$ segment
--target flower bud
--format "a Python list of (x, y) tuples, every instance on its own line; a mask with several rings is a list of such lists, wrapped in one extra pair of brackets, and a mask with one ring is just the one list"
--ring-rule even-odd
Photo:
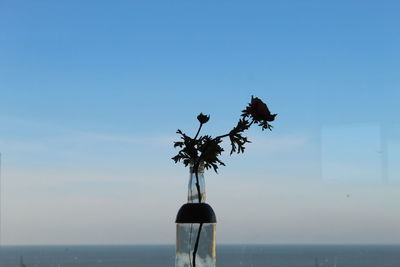
[(209, 114), (208, 116), (201, 113), (197, 116), (198, 121), (202, 124), (203, 124), (207, 123), (210, 118)]

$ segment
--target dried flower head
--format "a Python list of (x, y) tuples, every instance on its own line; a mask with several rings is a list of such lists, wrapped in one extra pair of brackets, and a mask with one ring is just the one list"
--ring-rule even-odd
[(244, 118), (251, 117), (252, 120), (262, 126), (262, 130), (267, 129), (271, 130), (273, 126), (268, 123), (269, 122), (274, 121), (274, 120), (277, 115), (278, 114), (271, 114), (266, 104), (260, 99), (252, 96), (251, 101), (244, 111), (242, 111), (242, 115)]
[(208, 116), (203, 114), (204, 113), (200, 113), (197, 117), (198, 121), (202, 124), (204, 124), (208, 122), (210, 118), (209, 114)]

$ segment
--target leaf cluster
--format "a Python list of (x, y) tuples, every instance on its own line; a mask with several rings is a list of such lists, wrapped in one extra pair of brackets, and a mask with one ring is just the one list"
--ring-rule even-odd
[(181, 148), (177, 155), (172, 158), (175, 162), (176, 163), (182, 160), (182, 161), (186, 167), (187, 166), (196, 159), (198, 158), (198, 141), (194, 140), (178, 129), (176, 133), (180, 135), (181, 135), (181, 137), (182, 141), (174, 142), (174, 148), (178, 147)]
[(223, 141), (217, 137), (213, 139), (210, 135), (201, 136), (197, 139), (193, 139), (188, 136), (180, 130), (176, 131), (181, 137), (182, 141), (174, 142), (174, 148), (178, 147), (181, 148), (177, 155), (172, 158), (176, 163), (182, 161), (186, 167), (191, 163), (196, 164), (203, 162), (206, 169), (212, 168), (216, 173), (219, 165), (226, 165), (218, 158), (224, 150), (219, 144)]
[[(224, 150), (221, 146), (223, 136), (224, 137), (229, 136), (231, 144), (231, 149), (230, 154), (237, 153), (243, 153), (245, 148), (245, 144), (251, 142), (241, 134), (251, 126), (251, 124), (248, 120), (241, 118), (236, 125), (228, 134), (214, 138), (208, 135), (200, 136), (198, 139), (190, 137), (178, 129), (177, 132), (181, 137), (181, 141), (174, 142), (174, 148), (181, 148), (177, 155), (172, 158), (176, 163), (182, 161), (185, 166), (187, 166), (191, 163), (195, 164), (201, 162), (203, 162), (206, 169), (212, 168), (216, 173), (220, 165), (226, 166), (219, 158)], [(204, 124), (200, 120), (200, 128)]]
[(272, 131), (273, 126), (266, 121), (264, 120), (265, 121), (260, 121), (259, 120), (258, 125), (262, 127), (262, 131), (264, 131), (266, 129), (270, 129), (268, 130)]
[(235, 151), (238, 155), (240, 153), (244, 153), (244, 149), (245, 149), (244, 145), (247, 143), (251, 143), (247, 138), (242, 135), (242, 131), (243, 132), (251, 127), (251, 123), (247, 120), (243, 118), (238, 121), (238, 122), (236, 126), (230, 131), (229, 136), (231, 143), (231, 150), (230, 154), (234, 153)]

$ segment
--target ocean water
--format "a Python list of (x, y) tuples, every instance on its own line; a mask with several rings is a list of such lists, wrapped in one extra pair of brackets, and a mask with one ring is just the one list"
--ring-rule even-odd
[[(344, 267), (400, 267), (400, 246), (385, 246), (365, 245), (361, 246), (349, 245), (275, 245), (218, 245), (217, 250), (217, 267), (268, 267), (313, 267), (317, 266)], [(175, 246), (163, 246), (4, 246), (0, 247), (0, 267), (19, 267), (21, 255), (25, 266), (30, 267), (95, 267), (105, 266), (110, 267), (153, 267), (174, 266), (174, 260)]]

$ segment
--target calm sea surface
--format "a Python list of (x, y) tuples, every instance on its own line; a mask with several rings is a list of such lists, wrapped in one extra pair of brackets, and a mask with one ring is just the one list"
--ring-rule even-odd
[[(346, 267), (400, 267), (400, 246), (332, 246), (328, 245), (314, 246), (284, 245), (279, 246), (273, 245), (220, 245), (217, 249), (217, 267), (241, 267), (245, 266), (254, 267), (262, 266), (279, 267), (313, 267), (317, 266)], [(0, 250), (0, 267), (19, 267), (21, 255), (25, 266), (30, 267), (70, 267), (90, 267), (94, 266), (99, 267), (103, 266), (112, 267), (153, 267), (174, 266), (174, 246), (2, 246)]]

